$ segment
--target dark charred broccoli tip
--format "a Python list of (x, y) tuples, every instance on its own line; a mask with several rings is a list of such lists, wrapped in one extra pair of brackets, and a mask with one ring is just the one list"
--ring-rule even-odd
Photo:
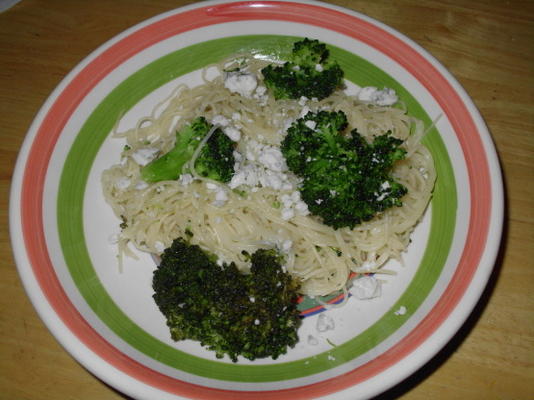
[(295, 43), (288, 61), (281, 65), (271, 64), (261, 70), (265, 86), (272, 92), (275, 99), (298, 99), (305, 97), (310, 99), (315, 98), (320, 100), (329, 96), (342, 85), (344, 73), (340, 66), (329, 58), (329, 51), (324, 43), (306, 38)]
[(274, 359), (287, 352), (288, 347), (293, 347), (298, 341), (297, 331), (301, 321), (297, 305), (299, 284), (282, 268), (280, 256), (273, 250), (258, 250), (250, 256), (251, 265), (249, 274), (241, 274), (234, 263), (219, 265), (214, 257), (205, 252), (198, 246), (189, 244), (184, 239), (178, 239), (163, 253), (161, 262), (153, 277), (154, 300), (166, 318), (173, 340), (192, 339), (213, 350), (218, 358), (228, 355), (235, 363), (239, 355), (251, 360), (258, 358), (270, 357)]

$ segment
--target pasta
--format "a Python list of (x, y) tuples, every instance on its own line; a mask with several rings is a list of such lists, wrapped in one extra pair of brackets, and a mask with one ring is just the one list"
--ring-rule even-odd
[[(259, 71), (267, 62), (245, 55), (214, 66), (219, 72), (215, 78), (208, 78), (207, 67), (203, 73), (204, 84), (193, 87), (180, 85), (146, 117), (141, 118), (135, 127), (124, 132), (114, 132), (115, 137), (125, 139), (126, 143), (121, 162), (108, 168), (102, 175), (103, 194), (116, 215), (124, 221), (119, 240), (119, 254), (134, 256), (130, 244), (139, 250), (158, 254), (178, 237), (190, 237), (191, 242), (217, 255), (221, 261), (234, 262), (242, 269), (247, 269), (247, 255), (262, 247), (276, 247), (285, 253), (285, 265), (289, 272), (300, 280), (303, 294), (324, 295), (344, 289), (351, 273), (389, 272), (382, 267), (390, 259), (400, 260), (409, 243), (411, 233), (423, 214), (430, 200), (436, 175), (431, 154), (420, 142), (425, 132), (422, 122), (408, 115), (402, 107), (379, 106), (362, 102), (340, 90), (324, 100), (316, 101), (306, 99), (276, 101), (266, 94), (260, 83), (249, 96), (230, 91), (225, 85), (225, 70), (246, 58), (247, 72), (259, 77)], [(230, 188), (197, 176), (182, 175), (180, 179), (149, 184), (141, 181), (138, 155), (144, 152), (152, 156), (167, 152), (174, 144), (175, 132), (197, 116), (205, 116), (208, 121), (229, 121), (241, 134), (236, 151), (244, 157), (251, 147), (278, 148), (289, 123), (307, 112), (320, 110), (343, 110), (347, 116), (350, 129), (356, 128), (367, 139), (390, 130), (393, 136), (403, 139), (407, 157), (394, 166), (393, 177), (409, 189), (401, 207), (393, 207), (352, 229), (344, 228), (335, 230), (311, 215), (297, 212), (290, 218), (282, 214), (280, 204), (292, 196), (298, 203), (298, 179), (286, 170), (280, 173), (284, 184), (280, 190), (260, 183), (253, 187)]]

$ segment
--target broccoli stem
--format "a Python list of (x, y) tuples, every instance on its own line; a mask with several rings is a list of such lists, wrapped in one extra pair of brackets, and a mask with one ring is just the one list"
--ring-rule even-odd
[(142, 179), (150, 183), (166, 180), (174, 180), (178, 178), (182, 172), (183, 166), (190, 160), (199, 144), (201, 136), (205, 134), (209, 128), (207, 122), (203, 119), (198, 118), (192, 123), (176, 133), (176, 141), (174, 147), (160, 158), (154, 160), (142, 168), (141, 173)]
[(183, 149), (175, 147), (170, 151), (154, 161), (141, 170), (141, 176), (144, 181), (151, 183), (166, 180), (176, 180), (180, 175), (183, 167), (189, 160), (192, 154), (183, 151)]
[[(206, 178), (220, 182), (229, 182), (234, 172), (233, 168), (234, 162), (233, 150), (236, 144), (221, 130), (208, 123), (204, 117), (198, 117), (176, 134), (176, 142), (174, 146), (168, 153), (144, 166), (141, 170), (141, 176), (144, 181), (151, 183), (166, 180), (175, 180), (189, 168), (196, 171), (196, 175), (200, 175)], [(194, 160), (194, 166), (187, 166)]]

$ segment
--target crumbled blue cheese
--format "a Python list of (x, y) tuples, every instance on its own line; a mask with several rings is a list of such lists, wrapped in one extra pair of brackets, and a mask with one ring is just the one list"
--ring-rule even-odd
[(302, 118), (308, 114), (311, 110), (307, 105), (304, 105), (302, 109), (301, 110), (299, 117), (300, 118)]
[(243, 165), (238, 162), (234, 167), (235, 172), (231, 180), (228, 185), (232, 190), (242, 185), (254, 187), (258, 184), (259, 180), (257, 174), (257, 168), (253, 165)]
[(282, 192), (278, 197), (283, 206), (280, 211), (282, 219), (288, 220), (298, 215), (309, 215), (308, 205), (300, 199), (300, 194), (297, 189), (298, 181), (293, 178), (287, 173), (288, 169), (285, 159), (279, 147), (268, 144), (261, 143), (253, 139), (245, 140), (245, 147), (241, 153), (236, 151), (234, 153), (235, 162), (234, 167), (234, 174), (228, 185), (232, 190), (243, 185), (250, 187), (252, 192), (259, 190), (259, 188), (270, 188)]
[(289, 194), (284, 194), (280, 196), (280, 200), (283, 206), (282, 211), (282, 219), (287, 220), (291, 219), (296, 215), (309, 215), (308, 205), (300, 199), (300, 191), (296, 190)]
[(309, 99), (305, 96), (301, 96), (298, 102), (298, 103), (300, 106), (304, 106), (308, 101)]
[(211, 191), (215, 193), (215, 200), (211, 204), (217, 207), (221, 207), (225, 205), (229, 198), (227, 193), (224, 187), (211, 182), (207, 182), (206, 184), (206, 188)]
[(129, 187), (131, 182), (130, 179), (124, 177), (122, 178), (121, 178), (116, 181), (115, 182), (115, 187), (120, 190), (124, 190), (128, 188)]
[(266, 169), (258, 176), (259, 184), (263, 187), (269, 187), (275, 190), (290, 190), (293, 188), (292, 184), (287, 181), (287, 175), (282, 173)]
[(234, 160), (237, 162), (241, 162), (243, 159), (243, 157), (241, 153), (235, 150), (234, 149), (233, 154)]
[(376, 298), (381, 296), (381, 283), (373, 276), (363, 276), (354, 280), (351, 287), (349, 291), (352, 295), (361, 300)]
[(228, 195), (224, 189), (222, 189), (217, 191), (215, 196), (215, 200), (212, 204), (218, 207), (222, 207), (226, 202), (228, 199)]
[(375, 192), (374, 195), (376, 196), (376, 200), (378, 201), (382, 201), (389, 193), (388, 189), (392, 188), (389, 182), (390, 181), (384, 181), (381, 185), (380, 190), (381, 192), (379, 193)]
[(278, 172), (284, 171), (288, 170), (285, 159), (282, 153), (279, 148), (274, 147), (270, 146), (264, 146), (261, 152), (258, 157), (258, 161), (266, 167), (267, 169)]
[(145, 166), (155, 158), (159, 151), (159, 149), (155, 148), (140, 148), (135, 151), (131, 155), (135, 162), (141, 166)]
[(249, 186), (254, 189), (260, 187), (268, 187), (277, 190), (293, 190), (293, 185), (285, 172), (288, 169), (284, 158), (279, 148), (270, 145), (266, 145), (253, 140), (247, 140), (244, 155), (238, 152), (234, 152), (234, 157), (236, 162), (234, 166), (234, 174), (228, 186), (233, 189), (243, 185)]
[(400, 306), (399, 309), (394, 312), (395, 315), (401, 316), (406, 314), (407, 310), (408, 309), (404, 306)]
[(282, 241), (280, 248), (283, 253), (287, 253), (291, 250), (293, 243), (291, 240), (287, 239), (287, 240)]
[(286, 194), (285, 194), (281, 196), (281, 200), (284, 206), (284, 207), (289, 208), (293, 205), (293, 203), (299, 199), (301, 197), (300, 196), (297, 191), (296, 191), (291, 194), (292, 195)]
[(230, 122), (227, 118), (222, 115), (217, 115), (212, 118), (211, 123), (214, 125), (218, 125), (222, 127), (224, 127), (228, 126)]
[(165, 249), (165, 245), (161, 242), (160, 241), (156, 241), (155, 243), (154, 241), (154, 247), (158, 253), (162, 253)]
[[(283, 128), (281, 133), (285, 134), (286, 132), (291, 126), (295, 121), (293, 118), (288, 118), (284, 120), (283, 124)], [(309, 111), (309, 108), (308, 109)]]
[[(220, 126), (225, 135), (229, 137), (232, 141), (237, 142), (241, 139), (241, 133), (239, 129), (234, 125), (232, 125), (230, 120), (224, 116), (220, 115), (217, 115), (212, 118), (211, 123), (214, 125)], [(233, 114), (240, 115), (235, 113)]]
[(329, 330), (334, 330), (335, 326), (335, 323), (332, 317), (331, 317), (325, 313), (321, 313), (318, 317), (316, 325), (316, 328), (318, 332), (325, 332)]
[(298, 215), (307, 215), (309, 212), (307, 204), (303, 201), (300, 200), (295, 203), (294, 207)]
[(239, 129), (237, 127), (233, 126), (228, 126), (223, 128), (223, 131), (226, 136), (232, 140), (232, 141), (237, 142), (239, 141), (241, 137), (241, 133)]
[(315, 130), (316, 126), (317, 125), (315, 121), (311, 120), (309, 120), (305, 122), (305, 125), (312, 130)]
[(361, 101), (373, 103), (374, 101), (374, 96), (377, 94), (375, 93), (379, 90), (375, 87), (370, 86), (366, 87), (362, 87), (357, 94), (358, 99)]
[(376, 197), (376, 201), (381, 201), (385, 199), (388, 193), (386, 192), (384, 192), (379, 195), (379, 194), (375, 192), (374, 194)]
[(287, 221), (288, 220), (292, 219), (295, 215), (295, 211), (289, 208), (285, 208), (281, 211), (281, 215), (282, 219)]
[(395, 104), (398, 100), (398, 96), (397, 96), (395, 91), (392, 89), (385, 88), (377, 93), (375, 101), (376, 104), (380, 106), (389, 106)]
[(357, 94), (358, 99), (361, 101), (370, 103), (375, 104), (381, 106), (389, 106), (394, 104), (398, 101), (398, 97), (396, 93), (393, 89), (387, 88), (380, 90), (378, 88), (371, 86), (361, 88)]
[(267, 101), (268, 97), (267, 92), (267, 88), (264, 86), (259, 85), (256, 89), (252, 97), (257, 100), (259, 101), (260, 105), (265, 105)]
[(226, 73), (224, 86), (228, 89), (233, 93), (237, 93), (242, 96), (247, 97), (251, 97), (252, 93), (253, 93), (257, 86), (257, 77), (253, 74), (240, 71), (235, 71)]
[(194, 177), (190, 174), (188, 173), (184, 173), (186, 174), (181, 174), (178, 181), (183, 186), (187, 186), (193, 182), (194, 181)]

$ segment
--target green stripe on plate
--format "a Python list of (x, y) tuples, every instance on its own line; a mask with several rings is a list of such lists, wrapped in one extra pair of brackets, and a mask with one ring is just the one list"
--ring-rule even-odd
[[(262, 35), (224, 38), (194, 45), (164, 56), (141, 69), (123, 81), (99, 104), (84, 123), (66, 158), (60, 181), (57, 203), (58, 230), (63, 253), (70, 273), (83, 298), (106, 326), (135, 349), (171, 367), (199, 376), (222, 380), (245, 382), (268, 382), (292, 379), (322, 372), (355, 358), (379, 344), (397, 330), (411, 313), (415, 312), (431, 290), (439, 276), (446, 260), (455, 228), (456, 202), (456, 189), (451, 164), (445, 147), (436, 129), (432, 129), (424, 139), (434, 157), (439, 177), (432, 203), (431, 232), (422, 262), (412, 282), (397, 304), (407, 306), (408, 312), (402, 319), (390, 312), (360, 335), (326, 353), (296, 361), (263, 365), (243, 365), (202, 359), (173, 348), (150, 335), (126, 316), (105, 290), (94, 269), (89, 256), (84, 235), (83, 202), (88, 177), (98, 150), (120, 116), (153, 91), (171, 80), (242, 51), (256, 51), (276, 57), (281, 57), (288, 52), (295, 38), (286, 36)], [(403, 87), (380, 69), (361, 58), (338, 48), (332, 48), (332, 56), (338, 59), (348, 79), (359, 85), (387, 86), (395, 89), (406, 104), (411, 114), (430, 125), (431, 121), (423, 109)]]

